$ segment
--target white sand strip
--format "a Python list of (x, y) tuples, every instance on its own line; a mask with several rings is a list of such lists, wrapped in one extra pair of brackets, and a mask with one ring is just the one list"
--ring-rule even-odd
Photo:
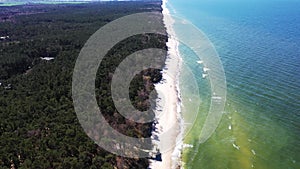
[[(161, 83), (155, 85), (155, 87), (158, 92), (159, 101), (157, 104), (160, 110), (156, 110), (156, 116), (158, 123), (156, 125), (157, 131), (153, 131), (153, 135), (157, 135), (159, 140), (153, 139), (153, 143), (158, 146), (157, 147), (160, 151), (162, 155), (162, 161), (150, 160), (150, 168), (155, 169), (169, 169), (177, 167), (177, 164), (180, 157), (180, 150), (174, 151), (177, 142), (177, 137), (181, 132), (181, 127), (180, 125), (181, 121), (179, 100), (178, 89), (177, 79), (180, 67), (181, 61), (178, 50), (178, 42), (173, 38), (169, 38), (167, 43), (168, 49), (168, 58), (167, 56), (165, 67), (162, 73), (163, 75), (163, 79)], [(164, 0), (162, 7), (163, 7), (164, 21), (169, 37), (175, 36), (172, 26), (172, 20), (169, 15), (169, 13), (165, 5), (166, 1)]]

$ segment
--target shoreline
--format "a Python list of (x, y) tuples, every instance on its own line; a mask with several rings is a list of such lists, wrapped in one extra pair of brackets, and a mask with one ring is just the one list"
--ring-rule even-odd
[(181, 152), (182, 144), (183, 126), (184, 122), (181, 116), (181, 105), (179, 83), (179, 77), (181, 65), (182, 60), (179, 54), (179, 43), (175, 39), (176, 35), (172, 27), (174, 21), (171, 17), (169, 11), (166, 7), (167, 0), (163, 0), (162, 7), (163, 20), (168, 36), (168, 41), (166, 44), (168, 49), (167, 56), (165, 61), (165, 65), (162, 72), (163, 80), (159, 83), (154, 85), (158, 93), (158, 99), (157, 104), (159, 108), (155, 110), (155, 114), (157, 121), (155, 127), (158, 131), (153, 130), (152, 134), (155, 138), (152, 138), (153, 144), (155, 145), (154, 150), (159, 149), (161, 153), (161, 160), (163, 161), (150, 160), (149, 168), (158, 169), (170, 169), (181, 168)]

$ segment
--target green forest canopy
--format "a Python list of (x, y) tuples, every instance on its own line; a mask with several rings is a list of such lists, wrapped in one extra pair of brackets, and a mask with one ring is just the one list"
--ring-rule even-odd
[[(133, 159), (120, 157), (109, 153), (99, 147), (89, 139), (80, 126), (73, 108), (71, 95), (72, 71), (77, 57), (86, 40), (99, 28), (109, 22), (122, 16), (138, 12), (155, 11), (160, 11), (160, 3), (132, 2), (112, 2), (108, 3), (100, 3), (64, 5), (31, 5), (7, 7), (0, 7), (0, 36), (9, 36), (9, 38), (0, 41), (0, 147), (0, 168), (36, 168), (122, 168), (148, 168), (148, 159)], [(115, 111), (110, 98), (109, 83), (110, 79), (109, 74), (122, 60), (124, 56), (136, 50), (150, 47), (165, 48), (166, 37), (154, 35), (140, 35), (128, 39), (122, 42), (110, 51), (105, 60), (107, 67), (102, 67), (98, 72), (96, 85), (98, 89), (96, 90), (98, 101), (105, 103), (100, 106), (108, 122), (119, 131), (133, 137), (150, 137), (152, 124), (135, 124), (125, 119)], [(151, 85), (146, 88), (154, 89), (153, 84), (162, 78), (159, 70), (149, 69), (142, 72), (133, 80), (130, 90), (130, 96), (134, 105), (139, 109), (144, 110), (150, 104), (146, 97), (139, 97), (138, 92), (142, 90), (149, 94), (152, 91), (146, 90), (145, 84)], [(145, 40), (145, 36), (150, 36), (145, 46), (137, 46), (137, 42)], [(41, 60), (40, 57), (52, 57), (55, 59), (50, 61)]]

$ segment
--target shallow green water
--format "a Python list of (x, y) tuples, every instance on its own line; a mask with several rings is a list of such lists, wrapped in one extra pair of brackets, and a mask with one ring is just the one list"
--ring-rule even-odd
[[(170, 0), (168, 8), (174, 13), (191, 21), (206, 34), (215, 45), (224, 66), (227, 82), (227, 99), (224, 113), (221, 122), (211, 138), (201, 145), (198, 139), (210, 105), (210, 88), (208, 79), (201, 78), (201, 66), (195, 62), (199, 59), (182, 46), (180, 47), (181, 55), (192, 75), (199, 74), (197, 79), (198, 91), (190, 85), (189, 75), (184, 68), (180, 81), (183, 107), (182, 109), (187, 135), (184, 139), (184, 143), (193, 145), (193, 148), (185, 148), (183, 152), (183, 160), (184, 168), (206, 169), (250, 169), (254, 168), (261, 169), (300, 169), (300, 147), (300, 94), (300, 38), (299, 28), (300, 24), (300, 3), (288, 1), (283, 2), (277, 1), (234, 3), (230, 1), (222, 2), (194, 1), (184, 2), (176, 0)], [(198, 115), (196, 119), (191, 111), (197, 111)], [(201, 97), (193, 98), (197, 91)], [(176, 29), (176, 33), (186, 31)], [(190, 131), (190, 122), (194, 124)], [(199, 105), (199, 111), (194, 109)]]

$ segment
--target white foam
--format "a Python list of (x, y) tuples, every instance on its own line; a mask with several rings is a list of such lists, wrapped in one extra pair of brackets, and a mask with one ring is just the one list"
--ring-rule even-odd
[(234, 143), (232, 143), (233, 147), (237, 149), (238, 151), (240, 148), (240, 147)]
[(209, 74), (202, 74), (202, 78), (206, 78), (208, 75)]
[(205, 73), (210, 70), (209, 68), (205, 67), (203, 67), (203, 72), (205, 72)]
[(191, 144), (183, 144), (183, 148), (192, 148), (195, 147)]
[(196, 62), (199, 64), (202, 64), (204, 62), (200, 60)]
[(212, 100), (213, 99), (219, 100), (223, 98), (219, 96), (218, 96), (212, 96)]

